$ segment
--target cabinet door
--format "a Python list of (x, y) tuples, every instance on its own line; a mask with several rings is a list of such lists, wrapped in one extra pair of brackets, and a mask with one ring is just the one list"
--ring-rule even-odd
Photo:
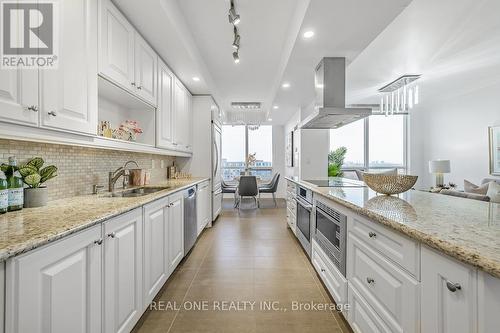
[(183, 218), (184, 214), (183, 209), (183, 198), (182, 194), (175, 194), (170, 197), (169, 208), (169, 217), (168, 221), (169, 227), (168, 233), (169, 239), (169, 273), (172, 273), (183, 258), (184, 254), (184, 223)]
[(133, 27), (114, 5), (112, 4), (111, 0), (101, 0), (101, 4), (99, 12), (99, 39), (99, 72), (105, 77), (126, 89), (135, 92), (134, 69), (134, 47), (135, 31)]
[(144, 207), (144, 299), (144, 305), (146, 306), (150, 303), (166, 281), (168, 277), (169, 270), (168, 249), (168, 198), (159, 200)]
[(191, 100), (189, 92), (187, 90), (180, 81), (176, 78), (175, 82), (174, 93), (174, 124), (175, 128), (174, 135), (174, 143), (177, 149), (184, 151), (188, 151), (192, 150), (190, 141), (191, 131), (189, 124), (190, 122), (190, 104)]
[(142, 314), (143, 307), (142, 294), (143, 289), (142, 284), (142, 223), (142, 209), (137, 209), (131, 212), (112, 219), (103, 224), (104, 238), (104, 331), (109, 333), (114, 332), (129, 332), (134, 326)]
[(135, 60), (135, 73), (136, 93), (142, 98), (151, 104), (155, 106), (157, 105), (157, 74), (158, 58), (156, 53), (138, 33), (135, 33), (135, 52), (134, 56)]
[(192, 141), (193, 143), (192, 134), (193, 136), (192, 129), (193, 120), (192, 117), (192, 96), (189, 91), (185, 88), (185, 99), (186, 103), (185, 107), (186, 117), (185, 121), (184, 128), (186, 135), (186, 149), (188, 152), (192, 152)]
[(443, 255), (435, 252), (427, 247), (422, 247), (421, 260), (421, 277), (422, 303), (421, 312), (422, 332), (450, 333), (471, 332), (477, 332), (477, 285), (476, 270)]
[(0, 121), (10, 122), (28, 125), (32, 125), (37, 126), (39, 117), (38, 88), (38, 71), (31, 69), (0, 69)]
[(170, 70), (161, 60), (158, 67), (158, 96), (157, 119), (156, 125), (157, 141), (157, 147), (170, 149), (174, 147), (173, 127), (174, 117), (173, 107), (174, 105), (173, 101), (174, 85), (175, 78), (173, 74)]
[(59, 49), (60, 55), (57, 69), (40, 70), (41, 79), (40, 92), (41, 114), (42, 126), (47, 127), (95, 135), (97, 127), (97, 27), (97, 0), (74, 0), (70, 1), (59, 1), (60, 14), (58, 15), (60, 28)]
[(38, 332), (65, 333), (89, 333), (101, 331), (101, 281), (102, 249), (101, 227), (97, 226), (41, 248), (11, 259), (7, 262), (6, 291), (6, 332), (16, 333), (21, 332), (31, 333)]
[(196, 201), (197, 209), (197, 216), (198, 236), (202, 232), (205, 227), (209, 222), (210, 218), (210, 205), (209, 186), (209, 182), (204, 183), (199, 185), (197, 193), (197, 203)]

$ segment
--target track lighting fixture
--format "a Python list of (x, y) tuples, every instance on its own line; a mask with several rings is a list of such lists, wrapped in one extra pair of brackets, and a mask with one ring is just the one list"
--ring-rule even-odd
[(234, 49), (238, 50), (240, 46), (240, 36), (236, 27), (234, 27), (234, 40), (232, 45)]
[(238, 64), (240, 61), (238, 51), (234, 51), (233, 54), (233, 58), (235, 63)]
[(240, 23), (240, 17), (236, 12), (235, 8), (234, 7), (234, 2), (235, 1), (231, 0), (231, 5), (228, 16), (229, 22), (230, 23), (236, 26), (237, 25)]

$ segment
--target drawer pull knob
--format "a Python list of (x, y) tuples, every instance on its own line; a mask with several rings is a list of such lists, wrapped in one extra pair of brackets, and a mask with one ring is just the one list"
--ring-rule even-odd
[(448, 290), (452, 292), (456, 292), (457, 290), (461, 290), (461, 285), (459, 283), (455, 283), (448, 281), (446, 283)]
[(366, 280), (368, 284), (373, 284), (375, 281), (373, 278), (367, 277)]
[(320, 271), (324, 273), (325, 271), (325, 269), (324, 268), (319, 269), (322, 270)]
[(369, 234), (368, 234), (370, 238), (376, 237), (376, 233), (374, 232), (369, 232)]

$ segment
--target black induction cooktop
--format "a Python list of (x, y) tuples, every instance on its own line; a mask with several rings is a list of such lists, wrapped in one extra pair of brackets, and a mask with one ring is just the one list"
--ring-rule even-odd
[(313, 180), (303, 180), (306, 182), (310, 183), (319, 187), (365, 187), (366, 185), (362, 182), (354, 180), (339, 178), (329, 178), (331, 179)]

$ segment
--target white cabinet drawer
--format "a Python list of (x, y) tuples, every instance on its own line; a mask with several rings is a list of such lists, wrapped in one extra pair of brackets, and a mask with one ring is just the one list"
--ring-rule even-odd
[(418, 243), (408, 238), (390, 230), (383, 226), (365, 219), (358, 216), (353, 216), (352, 223), (348, 224), (348, 230), (357, 236), (361, 239), (366, 241), (370, 246), (378, 251), (388, 258), (395, 262), (412, 274), (418, 280), (420, 280), (420, 247)]
[(341, 304), (347, 302), (347, 281), (345, 278), (338, 270), (327, 256), (316, 242), (314, 239), (312, 242), (312, 251), (311, 260), (313, 265), (321, 278), (327, 287), (333, 298), (337, 304)]
[(359, 294), (356, 289), (349, 285), (349, 290), (348, 295), (350, 307), (348, 313), (348, 321), (353, 331), (357, 333), (383, 333), (392, 332), (389, 328), (380, 318), (376, 313)]
[(419, 294), (419, 283), (398, 267), (375, 250), (364, 241), (358, 238), (351, 233), (348, 238), (348, 245), (347, 252), (348, 256), (347, 265), (347, 275), (350, 283), (358, 290), (360, 294), (375, 311), (390, 329), (390, 331), (399, 332), (419, 332), (419, 313), (420, 309)]

